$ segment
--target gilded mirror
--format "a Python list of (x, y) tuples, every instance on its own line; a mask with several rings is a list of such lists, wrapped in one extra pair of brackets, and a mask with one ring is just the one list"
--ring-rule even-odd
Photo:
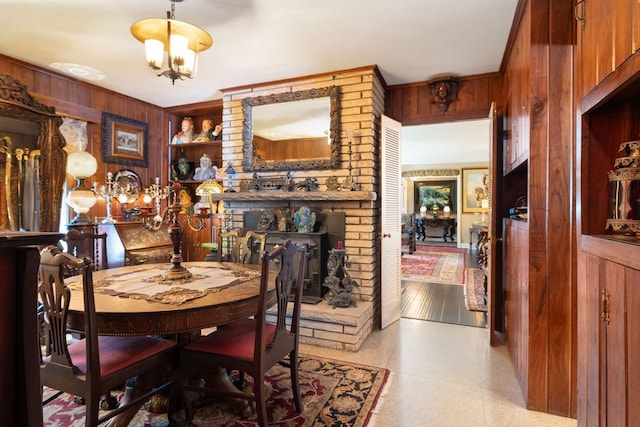
[(247, 98), (242, 100), (243, 112), (243, 171), (279, 171), (325, 169), (334, 169), (340, 165), (340, 126), (339, 93), (337, 86), (326, 87)]

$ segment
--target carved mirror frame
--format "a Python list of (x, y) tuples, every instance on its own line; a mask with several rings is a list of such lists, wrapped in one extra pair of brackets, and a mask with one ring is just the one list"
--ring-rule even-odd
[[(340, 164), (340, 109), (339, 88), (334, 86), (281, 93), (270, 95), (244, 98), (242, 102), (243, 112), (243, 157), (242, 164), (244, 172), (271, 171), (311, 170), (320, 169), (337, 169)], [(255, 161), (253, 157), (253, 151), (252, 108), (255, 106), (312, 99), (322, 97), (329, 97), (330, 103), (330, 147), (331, 153), (329, 158), (300, 160), (296, 161)]]
[(54, 107), (44, 105), (34, 99), (27, 89), (25, 85), (9, 74), (0, 74), (0, 116), (37, 123), (39, 127), (38, 143), (41, 154), (39, 180), (40, 213), (39, 215), (40, 231), (59, 231), (60, 217), (63, 200), (63, 191), (66, 180), (66, 162), (67, 156), (63, 146), (67, 145), (59, 129), (62, 123), (62, 118), (56, 114)]

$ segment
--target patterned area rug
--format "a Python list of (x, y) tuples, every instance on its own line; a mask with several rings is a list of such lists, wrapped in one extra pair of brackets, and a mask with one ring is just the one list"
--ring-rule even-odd
[[(389, 371), (386, 369), (309, 356), (301, 355), (299, 371), (300, 375), (300, 386), (303, 397), (304, 409), (301, 414), (296, 413), (291, 397), (289, 369), (279, 366), (274, 367), (267, 375), (267, 401), (269, 424), (280, 427), (327, 426), (365, 426), (387, 380)], [(248, 427), (257, 426), (257, 418), (254, 412), (251, 418), (239, 419), (229, 404), (224, 401), (215, 401), (199, 408), (193, 420), (193, 426), (221, 426)], [(44, 426), (53, 427), (76, 427), (84, 426), (84, 407), (74, 403), (72, 395), (64, 394), (43, 408)], [(129, 425), (140, 427), (151, 427), (168, 426), (167, 414), (153, 414), (142, 408)], [(253, 387), (250, 376), (247, 380), (247, 387)]]
[(483, 270), (479, 268), (469, 268), (467, 271), (467, 282), (464, 288), (465, 305), (468, 310), (486, 312), (487, 310), (487, 306), (485, 300), (485, 291), (484, 287), (485, 279), (485, 275)]
[(402, 280), (407, 280), (434, 283), (438, 283), (456, 285), (462, 285), (465, 281), (465, 264), (466, 250), (459, 248), (424, 246), (418, 246), (413, 254), (404, 253), (402, 257), (401, 264)]

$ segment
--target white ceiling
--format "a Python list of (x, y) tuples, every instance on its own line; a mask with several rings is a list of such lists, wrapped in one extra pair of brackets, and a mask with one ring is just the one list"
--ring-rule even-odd
[(0, 0), (1, 22), (0, 53), (47, 68), (53, 62), (74, 63), (94, 68), (105, 74), (106, 78), (92, 83), (162, 107), (181, 105), (221, 98), (221, 89), (377, 64), (388, 85), (421, 82), (443, 73), (465, 76), (498, 71), (518, 0), (206, 0), (187, 0), (176, 3), (175, 18), (204, 28), (213, 36), (214, 44), (210, 49), (200, 54), (198, 74), (195, 79), (177, 82), (173, 87), (168, 79), (153, 76), (147, 68), (142, 44), (130, 34), (130, 26), (136, 21), (150, 17), (165, 18), (171, 1), (149, 0)]

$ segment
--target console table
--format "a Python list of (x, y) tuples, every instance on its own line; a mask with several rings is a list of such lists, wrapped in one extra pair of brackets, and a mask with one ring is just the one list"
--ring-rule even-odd
[[(418, 239), (424, 240), (427, 237), (442, 237), (446, 243), (448, 237), (452, 243), (454, 241), (453, 237), (455, 234), (456, 222), (455, 218), (436, 218), (424, 217), (417, 220)], [(443, 228), (443, 234), (439, 236), (426, 235), (426, 228)]]

